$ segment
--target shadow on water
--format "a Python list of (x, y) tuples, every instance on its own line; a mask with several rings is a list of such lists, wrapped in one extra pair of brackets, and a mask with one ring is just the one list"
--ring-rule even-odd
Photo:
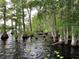
[[(76, 45), (75, 46), (71, 46), (70, 42), (71, 43), (71, 40), (68, 40), (68, 44), (66, 45), (63, 43), (59, 45), (51, 46), (51, 48), (50, 49), (52, 49), (51, 52), (53, 51), (55, 51), (53, 52), (54, 53), (54, 57), (55, 59), (79, 59), (79, 46)], [(51, 57), (50, 59), (52, 59)], [(51, 53), (52, 54), (52, 53)], [(52, 55), (51, 56), (52, 56)]]
[(64, 43), (57, 45), (54, 46), (55, 59), (72, 59), (71, 54), (71, 46), (70, 42), (72, 41), (69, 40), (67, 45), (64, 44)]

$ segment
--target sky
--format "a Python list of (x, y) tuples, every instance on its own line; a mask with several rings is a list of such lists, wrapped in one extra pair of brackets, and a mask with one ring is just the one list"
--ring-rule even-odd
[(12, 0), (7, 0), (5, 1), (10, 2)]

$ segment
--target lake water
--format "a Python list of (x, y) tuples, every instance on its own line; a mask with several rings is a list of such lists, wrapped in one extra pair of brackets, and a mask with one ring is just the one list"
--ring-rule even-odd
[[(56, 46), (51, 46), (47, 43), (45, 41), (42, 36), (38, 36), (37, 35), (38, 39), (37, 41), (33, 36), (32, 41), (31, 43), (31, 38), (27, 38), (29, 39), (24, 42), (23, 41), (21, 37), (18, 38), (18, 41), (16, 41), (14, 37), (10, 34), (9, 35), (8, 33), (9, 37), (7, 41), (5, 46), (4, 46), (2, 41), (1, 40), (0, 38), (0, 59), (79, 59), (79, 47), (75, 47), (61, 46), (60, 45)], [(1, 34), (0, 36), (1, 38)]]

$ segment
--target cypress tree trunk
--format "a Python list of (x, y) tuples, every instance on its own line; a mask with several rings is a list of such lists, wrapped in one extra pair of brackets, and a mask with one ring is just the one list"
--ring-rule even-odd
[(58, 40), (55, 38), (57, 35), (58, 34), (56, 26), (56, 9), (55, 2), (57, 1), (53, 0), (51, 1), (52, 7), (52, 11), (51, 12), (53, 19), (53, 24), (52, 22), (53, 29), (52, 27), (53, 33), (54, 41)]
[(13, 34), (13, 28), (14, 30), (13, 25), (13, 19), (11, 19), (11, 22), (12, 30), (11, 34)]
[(21, 19), (19, 19), (19, 32), (22, 33), (22, 28), (21, 23)]
[(74, 36), (73, 29), (74, 27), (72, 25), (72, 40), (71, 45), (74, 46), (76, 45)]
[(24, 15), (25, 17), (24, 12), (23, 1), (22, 2), (22, 14), (23, 26), (23, 31), (25, 34), (25, 24), (24, 21), (25, 23), (24, 19)]
[(6, 33), (6, 6), (4, 6), (4, 12), (3, 10), (4, 20), (4, 33)]
[(30, 30), (32, 33), (32, 28), (31, 17), (31, 7), (29, 10), (29, 16), (30, 26)]
[(17, 22), (15, 18), (15, 35), (16, 33), (15, 39), (19, 38), (17, 36)]
[(3, 10), (4, 19), (3, 17), (4, 21), (4, 32), (1, 37), (2, 40), (4, 45), (6, 44), (6, 40), (8, 39), (8, 34), (6, 32), (6, 5), (2, 6), (4, 7), (4, 12)]
[[(58, 32), (56, 26), (56, 14), (54, 12), (53, 16), (54, 18), (53, 19), (53, 23), (54, 33), (54, 37), (58, 37)], [(55, 42), (57, 40), (59, 40), (55, 38)], [(54, 11), (55, 11), (55, 10), (54, 9)]]
[(24, 6), (23, 5), (24, 1), (22, 0), (21, 1), (22, 5), (21, 9), (22, 7), (22, 15), (23, 27), (23, 34), (22, 39), (23, 37), (23, 42), (25, 42), (25, 40), (29, 38), (29, 37), (30, 36), (26, 35), (25, 30), (25, 25), (24, 16), (25, 18), (24, 10)]
[[(17, 20), (18, 20), (17, 16), (17, 12), (14, 14), (15, 19), (14, 17), (15, 23), (15, 28), (14, 26), (15, 30), (15, 36), (16, 42), (18, 37), (17, 33), (17, 29), (18, 31), (17, 26)], [(14, 3), (14, 9), (17, 11), (16, 7)]]
[(68, 34), (69, 36), (68, 31), (68, 27), (64, 28), (66, 29), (66, 39), (65, 44), (69, 43), (68, 42)]

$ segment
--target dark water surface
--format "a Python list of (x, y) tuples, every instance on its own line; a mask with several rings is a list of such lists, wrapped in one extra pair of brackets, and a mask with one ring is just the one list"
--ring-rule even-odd
[[(73, 47), (69, 46), (71, 47), (67, 46), (60, 46), (62, 45), (53, 46), (47, 45), (49, 44), (45, 42), (42, 36), (38, 36), (38, 40), (37, 40), (34, 38), (32, 38), (32, 42), (31, 43), (31, 38), (30, 38), (26, 41), (24, 43), (21, 37), (18, 38), (18, 41), (16, 41), (14, 37), (10, 34), (7, 35), (9, 35), (9, 39), (7, 41), (5, 47), (3, 44), (0, 38), (0, 59), (79, 59), (79, 47)], [(0, 36), (1, 38), (1, 34)]]

